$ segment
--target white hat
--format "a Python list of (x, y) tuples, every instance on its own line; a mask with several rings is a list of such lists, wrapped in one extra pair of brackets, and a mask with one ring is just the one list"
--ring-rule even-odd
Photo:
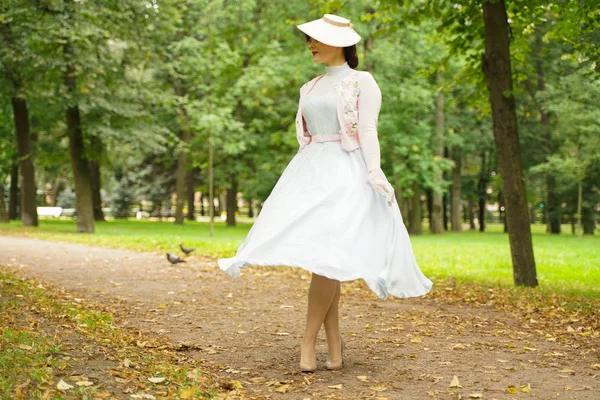
[(297, 28), (307, 35), (324, 44), (335, 47), (348, 47), (356, 44), (361, 40), (360, 36), (353, 30), (350, 20), (336, 15), (326, 14), (320, 19), (314, 20), (297, 26)]

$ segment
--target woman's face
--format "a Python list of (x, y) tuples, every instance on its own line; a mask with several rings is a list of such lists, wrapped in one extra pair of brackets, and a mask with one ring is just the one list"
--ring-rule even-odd
[(343, 53), (343, 48), (330, 46), (320, 42), (313, 38), (308, 37), (308, 47), (312, 54), (315, 63), (323, 63), (327, 65), (334, 65), (344, 58)]

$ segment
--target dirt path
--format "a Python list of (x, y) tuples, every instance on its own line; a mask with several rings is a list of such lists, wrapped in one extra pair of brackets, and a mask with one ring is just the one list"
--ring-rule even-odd
[[(236, 281), (220, 271), (213, 260), (191, 257), (186, 264), (170, 265), (163, 255), (13, 237), (0, 236), (0, 263), (16, 269), (19, 274), (55, 283), (72, 292), (95, 301), (119, 302), (130, 311), (121, 318), (124, 324), (159, 334), (178, 344), (190, 355), (220, 365), (222, 376), (241, 381), (249, 397), (264, 398), (305, 399), (341, 398), (346, 399), (450, 399), (467, 398), (600, 399), (600, 350), (598, 335), (585, 333), (575, 320), (562, 321), (562, 327), (530, 319), (516, 319), (513, 315), (487, 307), (469, 307), (442, 303), (429, 296), (418, 299), (378, 301), (361, 282), (344, 283), (342, 287), (341, 312), (343, 336), (346, 342), (345, 368), (334, 372), (323, 369), (309, 375), (296, 372), (305, 311), (309, 274), (288, 268), (248, 268)], [(326, 345), (323, 339), (318, 344), (318, 363), (323, 366), (326, 355)], [(455, 375), (461, 387), (449, 387)]]

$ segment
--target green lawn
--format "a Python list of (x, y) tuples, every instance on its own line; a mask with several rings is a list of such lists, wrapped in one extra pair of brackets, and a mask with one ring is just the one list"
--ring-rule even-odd
[[(113, 221), (96, 224), (96, 234), (91, 235), (75, 233), (75, 223), (71, 221), (55, 220), (42, 220), (38, 229), (20, 227), (20, 223), (0, 224), (0, 234), (9, 234), (55, 240), (75, 242), (145, 251), (166, 251), (178, 253), (178, 242), (183, 241), (187, 246), (195, 247), (197, 252), (217, 257), (233, 255), (250, 228), (250, 224), (240, 224), (235, 228), (227, 228), (221, 221), (215, 225), (215, 237), (208, 237), (208, 223), (188, 222), (182, 227), (169, 222), (129, 221)], [(490, 225), (486, 233), (470, 232), (415, 236), (411, 238), (416, 257), (424, 273), (433, 279), (455, 279), (465, 282), (477, 282), (487, 285), (511, 286), (512, 282), (512, 267), (507, 234), (502, 233), (502, 225)], [(542, 291), (556, 292), (580, 296), (590, 299), (600, 298), (600, 236), (578, 238), (570, 234), (570, 226), (564, 226), (563, 231), (568, 233), (555, 236), (546, 235), (543, 225), (533, 225), (532, 230), (539, 283)]]

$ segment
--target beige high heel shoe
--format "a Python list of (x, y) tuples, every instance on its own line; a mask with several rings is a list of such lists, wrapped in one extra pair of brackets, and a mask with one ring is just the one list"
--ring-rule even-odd
[(327, 360), (326, 364), (326, 368), (329, 370), (338, 370), (342, 368), (343, 367), (344, 349), (345, 346), (344, 341), (341, 335), (340, 334), (341, 350), (341, 360), (337, 361), (331, 361)]
[(310, 373), (315, 372), (317, 368), (316, 357), (315, 355), (315, 358), (314, 363), (305, 363), (301, 360), (300, 359), (299, 368), (302, 373), (303, 372)]

